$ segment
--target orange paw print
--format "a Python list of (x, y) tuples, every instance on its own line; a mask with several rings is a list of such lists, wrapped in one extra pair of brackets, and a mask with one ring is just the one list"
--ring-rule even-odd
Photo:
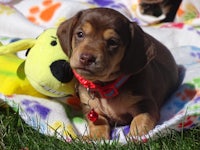
[(192, 100), (195, 96), (197, 93), (198, 92), (194, 89), (186, 89), (188, 88), (184, 89), (184, 91), (180, 92), (179, 91), (176, 95), (182, 99), (180, 100), (187, 101)]
[(38, 24), (38, 20), (42, 20), (42, 21), (46, 22), (50, 21), (53, 16), (55, 12), (61, 5), (61, 3), (59, 2), (54, 3), (53, 0), (43, 0), (41, 8), (38, 4), (38, 6), (34, 6), (29, 9), (29, 11), (30, 15), (27, 18), (32, 22)]

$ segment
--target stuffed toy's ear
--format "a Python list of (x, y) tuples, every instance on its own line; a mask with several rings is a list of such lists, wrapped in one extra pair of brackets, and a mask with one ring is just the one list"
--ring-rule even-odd
[(20, 51), (25, 50), (29, 48), (32, 48), (35, 44), (36, 40), (34, 39), (23, 39), (25, 40), (20, 40), (9, 44), (7, 45), (3, 45), (3, 47), (1, 42), (0, 45), (0, 55), (6, 54), (9, 53), (14, 53)]

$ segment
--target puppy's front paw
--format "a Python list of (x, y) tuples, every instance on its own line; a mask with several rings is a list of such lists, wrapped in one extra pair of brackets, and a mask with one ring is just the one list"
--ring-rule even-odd
[(100, 125), (102, 126), (97, 126), (90, 128), (90, 137), (93, 139), (98, 139), (96, 140), (101, 139), (110, 139), (110, 128), (108, 126), (104, 126)]
[(130, 130), (130, 131), (129, 135), (132, 136), (141, 136), (147, 134), (148, 134), (148, 132), (154, 128), (157, 122), (157, 119), (153, 117), (148, 113), (142, 113), (144, 114), (140, 114), (136, 116), (135, 116), (131, 123)]
[(102, 139), (110, 139), (110, 126), (108, 122), (105, 118), (100, 116), (98, 120), (94, 122), (89, 121), (89, 123), (90, 137), (93, 139), (97, 139), (95, 140)]

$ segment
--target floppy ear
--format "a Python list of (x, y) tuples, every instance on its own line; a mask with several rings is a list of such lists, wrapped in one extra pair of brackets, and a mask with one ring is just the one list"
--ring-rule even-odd
[(79, 12), (78, 14), (68, 20), (65, 21), (58, 27), (57, 34), (60, 44), (63, 50), (67, 55), (69, 57), (71, 56), (71, 52), (72, 48), (71, 44), (72, 40), (73, 32), (75, 26), (82, 12)]
[(152, 42), (151, 38), (152, 38), (151, 36), (145, 33), (144, 32), (136, 23), (132, 22), (130, 24), (130, 31), (131, 35), (130, 36), (130, 40), (121, 63), (121, 68), (122, 72), (127, 74), (132, 73), (137, 73), (141, 71), (155, 56), (154, 46), (154, 42)]
[(6, 44), (8, 45), (2, 45), (1, 43), (0, 50), (0, 55), (2, 55), (10, 53), (15, 53), (19, 51), (25, 50), (31, 48), (35, 45), (36, 41), (35, 39), (25, 39), (17, 41), (16, 41), (12, 43)]

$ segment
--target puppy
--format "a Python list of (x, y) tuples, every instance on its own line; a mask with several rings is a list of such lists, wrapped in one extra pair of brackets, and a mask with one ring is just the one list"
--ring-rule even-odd
[(146, 33), (135, 23), (128, 20), (125, 16), (114, 10), (106, 8), (95, 8), (81, 11), (71, 18), (60, 25), (57, 32), (58, 37), (63, 50), (70, 59), (70, 63), (75, 75), (79, 81), (78, 89), (83, 111), (88, 121), (91, 138), (101, 138), (110, 139), (110, 131), (112, 127), (130, 124), (130, 135), (136, 135), (140, 136), (146, 134), (154, 128), (159, 118), (160, 107), (172, 91), (176, 89), (178, 82), (178, 71), (176, 63), (168, 49), (155, 39)]

